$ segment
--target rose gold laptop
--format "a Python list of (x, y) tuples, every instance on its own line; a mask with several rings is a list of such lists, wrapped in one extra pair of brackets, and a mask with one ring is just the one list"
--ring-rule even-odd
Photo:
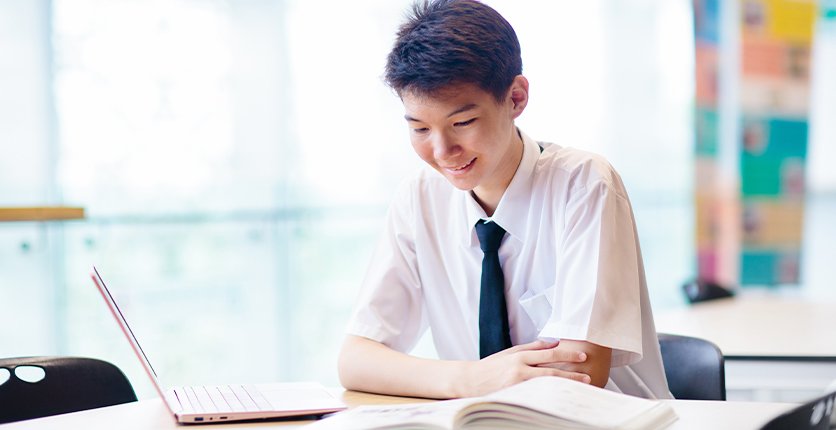
[(91, 274), (92, 279), (108, 306), (158, 393), (177, 422), (194, 424), (289, 417), (295, 416), (318, 415), (344, 410), (346, 406), (318, 383), (282, 383), (245, 385), (241, 384), (201, 386), (175, 387), (167, 389), (163, 387), (140, 345), (96, 267), (93, 267)]

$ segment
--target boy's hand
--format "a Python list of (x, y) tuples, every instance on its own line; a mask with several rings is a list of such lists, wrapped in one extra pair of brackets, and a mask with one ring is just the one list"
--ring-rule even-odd
[(558, 342), (548, 342), (539, 340), (526, 344), (518, 345), (496, 353), (477, 362), (467, 362), (459, 387), (460, 392), (458, 397), (468, 397), (484, 395), (505, 387), (539, 376), (557, 376), (575, 380), (586, 383), (591, 383), (590, 375), (560, 368), (560, 364), (573, 364), (586, 362), (587, 357), (586, 352), (557, 348)]

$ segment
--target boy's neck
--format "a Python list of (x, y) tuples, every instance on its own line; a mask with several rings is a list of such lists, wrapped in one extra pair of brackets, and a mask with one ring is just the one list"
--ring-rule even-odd
[(483, 187), (477, 187), (471, 190), (471, 194), (484, 211), (488, 217), (493, 216), (503, 196), (514, 176), (521, 162), (524, 149), (523, 140), (519, 131), (515, 127), (515, 131), (513, 134), (514, 144), (509, 146), (510, 157), (507, 164), (514, 167), (507, 169), (511, 172), (506, 174), (501, 182)]

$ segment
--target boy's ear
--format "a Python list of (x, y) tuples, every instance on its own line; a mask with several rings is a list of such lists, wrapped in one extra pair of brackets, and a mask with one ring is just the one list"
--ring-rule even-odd
[(514, 79), (509, 90), (510, 101), (513, 103), (512, 108), (512, 118), (516, 119), (524, 110), (527, 105), (529, 85), (528, 81), (523, 75), (517, 75)]

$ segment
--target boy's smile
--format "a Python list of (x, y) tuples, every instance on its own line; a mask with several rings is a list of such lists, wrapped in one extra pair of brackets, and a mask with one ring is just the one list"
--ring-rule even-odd
[(455, 175), (462, 175), (470, 171), (470, 169), (473, 165), (476, 158), (474, 158), (464, 165), (455, 167), (447, 167), (445, 168), (450, 174)]

